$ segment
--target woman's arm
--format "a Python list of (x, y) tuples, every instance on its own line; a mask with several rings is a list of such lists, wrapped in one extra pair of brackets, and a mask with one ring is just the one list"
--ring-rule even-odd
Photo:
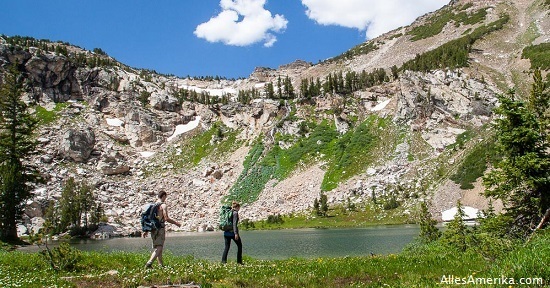
[(233, 226), (233, 230), (236, 235), (238, 235), (239, 231), (238, 230), (238, 222), (239, 220), (238, 211), (235, 211), (234, 209), (233, 214), (233, 222), (232, 220)]

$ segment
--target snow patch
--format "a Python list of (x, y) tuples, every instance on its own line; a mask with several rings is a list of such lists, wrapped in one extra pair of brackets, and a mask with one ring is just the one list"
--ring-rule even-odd
[(139, 152), (139, 153), (141, 156), (142, 157), (147, 158), (153, 156), (155, 153), (156, 152), (144, 151), (143, 152)]
[(179, 87), (190, 91), (194, 91), (200, 94), (204, 92), (211, 96), (222, 97), (222, 96), (230, 94), (235, 95), (237, 94), (237, 90), (233, 88), (210, 89), (205, 89), (194, 86), (183, 85), (183, 86)]
[(379, 111), (383, 109), (388, 105), (391, 100), (392, 99), (387, 99), (389, 100), (386, 100), (378, 104), (373, 108), (372, 107), (371, 111)]
[[(467, 206), (463, 206), (462, 211), (463, 209), (465, 216), (464, 214), (463, 220), (467, 220), (476, 219), (479, 210), (475, 208)], [(449, 221), (453, 220), (458, 211), (458, 207), (453, 207), (453, 208), (446, 210), (442, 212), (442, 220), (445, 221)]]
[(124, 123), (122, 120), (115, 118), (107, 118), (106, 121), (108, 125), (117, 127), (121, 127)]
[(170, 141), (177, 137), (177, 136), (192, 130), (196, 128), (199, 125), (200, 121), (200, 116), (196, 116), (195, 120), (189, 122), (189, 123), (182, 125), (177, 125), (175, 130), (172, 136), (168, 137), (167, 141)]

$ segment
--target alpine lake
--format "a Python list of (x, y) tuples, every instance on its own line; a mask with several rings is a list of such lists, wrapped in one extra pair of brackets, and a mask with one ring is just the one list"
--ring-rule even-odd
[[(256, 259), (271, 260), (294, 258), (341, 257), (349, 256), (384, 255), (398, 253), (419, 235), (419, 225), (404, 224), (402, 225), (383, 225), (364, 228), (340, 228), (320, 229), (316, 228), (296, 229), (239, 231), (243, 245), (243, 255)], [(224, 247), (223, 232), (218, 231), (214, 232), (184, 232), (167, 234), (165, 245), (165, 252), (178, 256), (191, 256), (195, 258), (215, 261), (220, 260)], [(68, 240), (70, 245), (80, 250), (110, 252), (118, 251), (144, 253), (151, 253), (151, 238), (112, 238), (100, 240), (90, 239)], [(229, 258), (236, 257), (236, 245), (232, 242)], [(36, 251), (37, 246), (23, 248), (22, 250)], [(61, 242), (53, 242), (52, 247)]]

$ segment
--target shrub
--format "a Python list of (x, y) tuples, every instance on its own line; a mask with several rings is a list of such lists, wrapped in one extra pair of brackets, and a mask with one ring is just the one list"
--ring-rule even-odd
[(240, 225), (246, 230), (250, 229), (254, 229), (255, 227), (255, 226), (254, 222), (250, 221), (251, 220), (247, 218), (240, 221)]
[(151, 94), (152, 93), (145, 90), (144, 90), (140, 92), (139, 98), (138, 98), (143, 107), (147, 107), (145, 106), (149, 105), (149, 101)]
[(522, 56), (523, 59), (529, 59), (531, 62), (531, 69), (537, 69), (546, 70), (550, 69), (550, 43), (541, 43), (541, 44), (529, 46), (523, 49)]
[(384, 210), (392, 210), (397, 208), (401, 205), (400, 204), (397, 200), (395, 196), (392, 196), (384, 202), (383, 207)]
[(267, 223), (270, 224), (280, 224), (284, 223), (284, 221), (281, 216), (282, 215), (279, 214), (275, 215), (269, 215), (267, 219)]
[(52, 268), (57, 271), (76, 271), (78, 267), (77, 266), (82, 259), (81, 252), (78, 250), (72, 247), (67, 243), (61, 243), (59, 246), (52, 249), (43, 250), (41, 253), (45, 262), (49, 263)]

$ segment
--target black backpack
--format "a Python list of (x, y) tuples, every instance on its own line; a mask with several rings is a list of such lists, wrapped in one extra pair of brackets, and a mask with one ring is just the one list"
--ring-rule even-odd
[(162, 203), (147, 203), (149, 204), (145, 204), (142, 208), (141, 219), (142, 231), (144, 232), (148, 232), (162, 228), (163, 226), (158, 216), (158, 211), (161, 204)]
[(220, 210), (220, 218), (219, 229), (225, 231), (231, 231), (233, 228), (233, 212), (231, 207), (227, 205), (223, 205)]

